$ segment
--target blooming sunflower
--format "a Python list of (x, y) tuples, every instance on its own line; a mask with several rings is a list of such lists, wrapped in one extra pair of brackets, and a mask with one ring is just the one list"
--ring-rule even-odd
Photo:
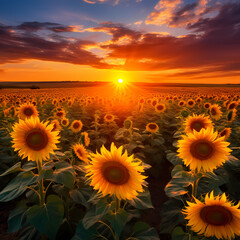
[(182, 100), (183, 101), (179, 101), (178, 106), (182, 107), (183, 106), (187, 103), (186, 102)]
[(63, 118), (61, 121), (62, 126), (67, 127), (69, 124), (69, 120), (67, 118)]
[(192, 107), (196, 104), (194, 100), (193, 99), (189, 99), (187, 102), (187, 106), (191, 108)]
[(193, 129), (193, 133), (189, 133), (187, 136), (183, 136), (183, 139), (178, 141), (178, 156), (183, 159), (185, 165), (190, 167), (191, 170), (196, 170), (211, 171), (219, 166), (227, 160), (227, 157), (232, 150), (227, 147), (229, 143), (224, 141), (224, 137), (218, 138), (218, 132), (213, 132), (213, 128), (209, 128), (205, 129), (203, 128), (198, 132)]
[(57, 110), (59, 111), (55, 112), (54, 116), (57, 118), (61, 119), (65, 117), (66, 115), (65, 111), (63, 110)]
[(204, 105), (205, 110), (206, 109), (209, 109), (211, 106), (212, 105), (208, 102), (207, 101)]
[(72, 148), (75, 155), (78, 159), (84, 161), (82, 162), (88, 163), (88, 153), (84, 146), (85, 145), (79, 144), (74, 144)]
[(76, 133), (80, 131), (81, 131), (81, 130), (83, 126), (82, 122), (80, 121), (82, 120), (74, 120), (71, 125), (70, 128), (74, 133)]
[(110, 114), (106, 114), (104, 117), (104, 121), (107, 122), (113, 122), (115, 118), (114, 115)]
[(24, 120), (26, 121), (21, 120), (13, 126), (13, 132), (10, 134), (13, 139), (13, 147), (15, 151), (19, 151), (18, 154), (24, 158), (28, 156), (28, 160), (39, 161), (45, 160), (49, 158), (49, 154), (54, 152), (57, 148), (56, 143), (57, 145), (59, 137), (58, 135), (59, 131), (52, 131), (53, 125), (51, 124), (41, 122), (37, 116), (36, 118), (32, 117), (32, 118)]
[(215, 104), (213, 105), (211, 105), (210, 108), (210, 114), (213, 119), (218, 120), (220, 119), (222, 115), (222, 111), (220, 110), (221, 108), (219, 105)]
[(146, 130), (152, 133), (156, 133), (159, 129), (158, 125), (156, 123), (150, 122), (152, 123), (148, 123), (146, 126)]
[(119, 199), (126, 199), (130, 200), (136, 198), (139, 192), (144, 192), (143, 185), (145, 185), (145, 181), (146, 176), (142, 175), (144, 168), (140, 159), (134, 159), (133, 155), (129, 156), (126, 151), (122, 154), (123, 147), (117, 148), (112, 142), (110, 152), (103, 146), (100, 150), (101, 153), (93, 154), (91, 157), (90, 165), (86, 166), (87, 172), (86, 176), (88, 176), (90, 180), (90, 185), (96, 190), (102, 193), (103, 196), (110, 195), (110, 196), (115, 195)]
[(53, 120), (52, 119), (51, 124), (53, 124), (53, 128), (52, 131), (60, 131), (61, 129), (61, 128), (60, 124), (58, 120)]
[(185, 132), (188, 133), (193, 133), (193, 130), (196, 130), (198, 132), (203, 128), (208, 129), (206, 128), (211, 128), (213, 127), (213, 123), (212, 122), (209, 118), (210, 117), (206, 117), (203, 115), (197, 115), (193, 114), (193, 116), (189, 116), (186, 120), (184, 124), (185, 126)]
[(224, 140), (228, 139), (231, 133), (231, 128), (227, 128), (223, 129), (219, 134), (219, 137), (224, 137)]
[(192, 230), (198, 234), (202, 234), (206, 237), (215, 237), (218, 239), (231, 239), (235, 237), (235, 235), (240, 235), (240, 208), (239, 210), (240, 203), (233, 205), (231, 201), (227, 200), (225, 193), (220, 196), (214, 197), (213, 192), (211, 192), (210, 195), (206, 194), (204, 203), (199, 201), (200, 200), (195, 199), (195, 203), (187, 202), (188, 206), (182, 211), (187, 216), (184, 218), (188, 220), (188, 226), (190, 226)]
[(228, 112), (229, 111), (234, 109), (238, 106), (238, 102), (234, 101), (233, 101), (229, 103), (227, 107)]
[(89, 146), (90, 142), (90, 139), (87, 132), (82, 132), (81, 134), (81, 138), (83, 142), (86, 147)]
[(38, 112), (36, 108), (33, 104), (29, 103), (25, 103), (27, 104), (22, 104), (18, 109), (18, 114), (19, 118), (23, 120), (28, 119), (32, 117), (38, 117)]
[(235, 109), (231, 110), (227, 115), (227, 121), (230, 122), (234, 121), (237, 115), (236, 112), (238, 111)]
[(159, 104), (155, 105), (155, 110), (157, 113), (161, 113), (165, 111), (166, 109), (166, 108), (165, 104), (161, 103), (163, 104)]

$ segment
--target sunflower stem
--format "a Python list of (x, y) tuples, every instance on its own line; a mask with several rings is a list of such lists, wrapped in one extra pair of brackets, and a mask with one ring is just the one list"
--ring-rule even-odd
[[(44, 202), (45, 195), (44, 197), (44, 192), (43, 179), (42, 179), (38, 182), (39, 190), (40, 202), (40, 206), (41, 206), (43, 205), (45, 201)], [(40, 175), (40, 173), (42, 169), (42, 163), (41, 161), (37, 161), (38, 174)]]

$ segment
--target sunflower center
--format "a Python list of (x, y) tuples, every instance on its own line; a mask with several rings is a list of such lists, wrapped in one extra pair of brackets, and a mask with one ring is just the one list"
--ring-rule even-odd
[(212, 156), (214, 152), (214, 148), (210, 142), (202, 140), (201, 140), (194, 142), (190, 147), (190, 151), (193, 157), (198, 158), (196, 159), (204, 160), (208, 159)]
[(111, 115), (107, 115), (106, 117), (109, 121), (110, 119), (111, 121), (112, 117)]
[(63, 116), (63, 112), (58, 112), (57, 115), (58, 116), (60, 117)]
[(63, 125), (66, 125), (67, 123), (66, 119), (65, 121), (64, 119), (62, 122)]
[(81, 149), (77, 149), (77, 153), (80, 154), (78, 155), (82, 157), (83, 155)]
[(200, 213), (200, 216), (204, 222), (206, 222), (209, 224), (217, 226), (222, 226), (230, 223), (231, 222), (233, 217), (231, 212), (227, 209), (225, 207), (216, 205), (211, 205), (213, 206), (206, 206), (203, 208), (202, 209)]
[(157, 108), (159, 110), (163, 110), (163, 106), (162, 105), (158, 105)]
[(149, 124), (148, 126), (150, 129), (154, 130), (158, 127), (154, 124)]
[(193, 105), (193, 101), (189, 101), (188, 103), (189, 105)]
[(196, 121), (192, 123), (191, 127), (192, 131), (193, 129), (199, 132), (204, 126), (202, 122), (198, 121)]
[(212, 108), (211, 110), (211, 114), (214, 115), (218, 114), (217, 113), (215, 108)]
[(102, 173), (105, 179), (109, 182), (116, 185), (122, 185), (128, 182), (130, 176), (129, 173), (128, 169), (125, 166), (118, 162), (114, 161), (108, 161), (110, 162), (105, 162), (102, 167)]
[(30, 108), (25, 108), (24, 110), (24, 114), (27, 116), (31, 116), (33, 114), (33, 110)]
[(34, 129), (27, 133), (26, 138), (26, 143), (28, 146), (30, 148), (36, 151), (38, 151), (44, 149), (47, 145), (49, 140), (47, 134), (43, 131), (39, 129)]
[(77, 129), (78, 127), (79, 129), (80, 124), (77, 122), (73, 124), (73, 128)]

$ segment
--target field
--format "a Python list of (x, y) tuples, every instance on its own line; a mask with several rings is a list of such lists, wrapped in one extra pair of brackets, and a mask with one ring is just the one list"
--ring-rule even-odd
[(132, 86), (127, 89), (117, 88), (110, 84), (91, 87), (72, 88), (4, 89), (0, 91), (0, 240), (9, 239), (32, 240), (38, 239), (63, 240), (67, 239), (78, 240), (104, 239), (109, 240), (189, 240), (240, 239), (240, 211), (238, 202), (240, 198), (240, 113), (240, 88), (224, 87), (160, 87)]

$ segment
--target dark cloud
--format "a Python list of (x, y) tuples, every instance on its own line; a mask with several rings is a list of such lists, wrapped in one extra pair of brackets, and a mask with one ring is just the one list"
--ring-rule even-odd
[(88, 41), (80, 40), (76, 40), (73, 42), (68, 41), (67, 38), (62, 38), (51, 40), (46, 39), (35, 34), (27, 34), (19, 32), (13, 31), (11, 27), (0, 25), (0, 63), (17, 62), (27, 59), (34, 59), (50, 61), (63, 62), (71, 63), (75, 64), (86, 65), (92, 66), (98, 68), (109, 68), (109, 65), (101, 62), (102, 59), (98, 57), (92, 53), (83, 49), (86, 44), (93, 43)]
[[(240, 57), (240, 4), (232, 3), (223, 6), (217, 16), (212, 18), (202, 19), (194, 24), (188, 26), (189, 30), (194, 30), (196, 34), (189, 34), (184, 37), (164, 36), (160, 36), (156, 34), (143, 34), (140, 40), (133, 43), (122, 45), (114, 43), (102, 47), (110, 51), (109, 57), (118, 58), (127, 58), (123, 69), (130, 70), (165, 70), (174, 69), (197, 68), (201, 68), (210, 67), (207, 72), (216, 71), (239, 71), (240, 69)], [(189, 8), (194, 8), (194, 6), (189, 6)]]
[(45, 22), (40, 22), (34, 21), (36, 22), (25, 22), (15, 27), (12, 28), (16, 30), (21, 30), (29, 32), (36, 32), (42, 30), (47, 30), (55, 32), (73, 32), (75, 28), (72, 26), (65, 26), (57, 23)]
[(91, 27), (91, 31), (101, 32), (105, 32), (111, 34), (112, 36), (112, 41), (117, 41), (121, 38), (124, 37), (128, 37), (133, 40), (137, 40), (141, 37), (142, 33), (138, 31), (136, 31), (124, 26), (123, 24), (119, 23), (108, 22), (104, 22), (99, 24), (100, 26), (92, 28)]

